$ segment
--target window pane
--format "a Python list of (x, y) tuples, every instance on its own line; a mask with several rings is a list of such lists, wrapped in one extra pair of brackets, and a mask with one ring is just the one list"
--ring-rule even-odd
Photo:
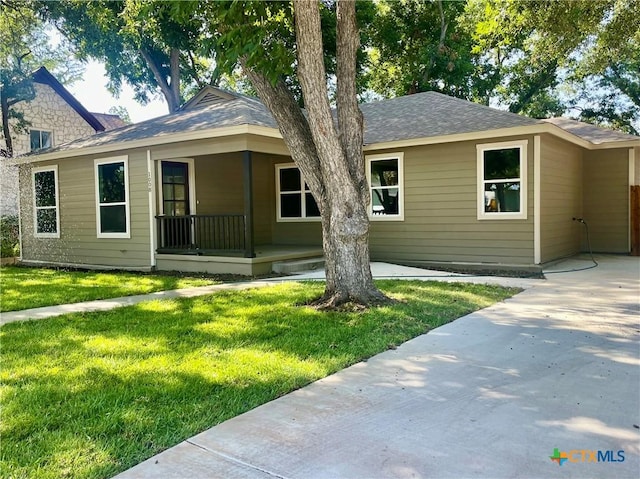
[(302, 214), (301, 203), (301, 194), (281, 194), (281, 209), (280, 213), (281, 217), (286, 218), (300, 218)]
[(388, 160), (371, 161), (371, 186), (398, 186), (399, 182), (398, 163), (398, 159), (392, 159)]
[(104, 203), (125, 202), (125, 188), (124, 167), (124, 163), (120, 163), (106, 164), (98, 166), (99, 188), (100, 203)]
[(125, 205), (119, 205), (115, 206), (100, 206), (100, 231), (103, 233), (126, 233), (126, 212)]
[(40, 137), (40, 131), (36, 130), (31, 130), (30, 133), (30, 148), (32, 151), (35, 150), (40, 149), (41, 142)]
[(280, 169), (280, 191), (284, 192), (287, 191), (301, 191), (301, 179), (299, 170), (294, 167), (292, 168)]
[(178, 184), (174, 185), (173, 199), (178, 200), (182, 200), (182, 201), (186, 200), (186, 192), (185, 185), (181, 185)]
[(486, 183), (484, 195), (485, 201), (485, 212), (520, 212), (520, 182), (510, 182), (508, 183)]
[(371, 193), (372, 197), (372, 214), (377, 215), (399, 215), (399, 188), (379, 189), (374, 188)]
[(174, 214), (177, 216), (184, 216), (189, 213), (187, 213), (186, 206), (185, 202), (175, 202), (174, 205)]
[(50, 148), (51, 146), (51, 133), (46, 131), (41, 131), (41, 144), (40, 148)]
[(320, 212), (316, 202), (312, 195), (309, 193), (305, 193), (305, 199), (306, 217), (320, 217)]
[(484, 151), (484, 180), (515, 178), (520, 178), (520, 148), (507, 148), (509, 149), (491, 150)]
[(48, 206), (56, 206), (55, 189), (55, 175), (54, 171), (44, 171), (42, 172), (36, 172), (34, 176), (35, 197), (36, 205), (37, 207)]
[(166, 215), (170, 216), (174, 216), (176, 215), (175, 211), (174, 202), (172, 201), (164, 201), (163, 206), (163, 213)]
[(37, 233), (57, 233), (56, 214), (56, 209), (37, 209), (36, 213)]

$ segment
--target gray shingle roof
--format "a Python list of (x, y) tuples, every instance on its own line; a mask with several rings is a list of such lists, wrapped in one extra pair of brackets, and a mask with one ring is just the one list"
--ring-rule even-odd
[(365, 120), (365, 144), (466, 133), (513, 127), (534, 125), (539, 121), (533, 119), (434, 92), (425, 92), (361, 105)]
[(541, 120), (553, 124), (566, 131), (578, 137), (595, 144), (599, 144), (607, 142), (638, 140), (639, 137), (632, 135), (604, 128), (562, 117)]
[[(544, 120), (537, 120), (433, 92), (425, 92), (361, 105), (365, 120), (365, 144), (369, 144), (449, 135), (516, 127), (539, 125)], [(103, 132), (49, 149), (46, 153), (107, 145), (225, 127), (245, 125), (260, 126), (278, 129), (277, 124), (265, 106), (256, 98), (236, 94), (233, 98), (205, 106), (187, 109), (139, 123)], [(556, 119), (547, 121), (581, 138), (594, 143), (627, 140), (639, 140), (635, 136), (627, 135), (565, 119)]]
[(112, 144), (158, 137), (166, 135), (233, 126), (246, 125), (263, 126), (277, 129), (277, 124), (265, 106), (258, 99), (240, 96), (226, 102), (217, 103), (206, 107), (185, 110), (152, 119), (101, 133), (77, 140), (46, 150), (48, 152), (75, 150), (87, 147), (94, 147)]

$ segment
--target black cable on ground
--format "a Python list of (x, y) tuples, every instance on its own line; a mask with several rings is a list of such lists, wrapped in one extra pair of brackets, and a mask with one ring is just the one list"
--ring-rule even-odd
[(578, 218), (574, 217), (572, 221), (577, 221), (585, 226), (588, 248), (592, 263), (594, 264), (581, 268), (563, 270), (553, 271), (544, 271), (544, 274), (552, 274), (563, 273), (576, 272), (583, 271), (595, 268), (600, 265), (595, 259), (593, 254), (591, 245), (590, 240), (589, 230), (587, 222), (582, 218)]

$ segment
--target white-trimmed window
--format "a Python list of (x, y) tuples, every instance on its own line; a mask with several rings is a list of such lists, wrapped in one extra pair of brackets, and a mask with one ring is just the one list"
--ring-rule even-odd
[(293, 164), (280, 164), (276, 166), (276, 177), (277, 221), (320, 220), (320, 215), (319, 208), (298, 168)]
[(398, 221), (404, 219), (404, 201), (403, 152), (390, 154), (366, 156), (367, 175), (370, 191), (370, 201), (368, 209), (368, 213), (371, 220), (385, 220)]
[(518, 141), (505, 142), (477, 145), (478, 203), (478, 219), (527, 219), (527, 139)]
[(42, 149), (49, 148), (53, 145), (53, 135), (51, 131), (31, 129), (30, 132), (30, 151), (34, 151)]
[(96, 219), (98, 238), (130, 238), (129, 186), (128, 181), (128, 160), (126, 156), (95, 160)]
[(59, 203), (57, 166), (33, 168), (34, 206), (34, 237), (45, 238), (60, 238)]

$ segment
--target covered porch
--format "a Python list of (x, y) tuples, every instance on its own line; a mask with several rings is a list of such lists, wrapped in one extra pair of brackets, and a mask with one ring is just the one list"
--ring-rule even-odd
[(184, 156), (169, 152), (152, 155), (150, 168), (155, 174), (154, 205), (154, 248), (156, 269), (219, 274), (228, 273), (232, 274), (257, 275), (270, 273), (275, 262), (323, 257), (320, 222), (282, 222), (277, 219), (276, 165), (291, 164), (291, 159), (286, 155), (245, 150), (225, 153), (195, 154)]
[(314, 246), (279, 245), (270, 244), (256, 246), (253, 257), (245, 257), (241, 255), (209, 255), (160, 253), (156, 255), (156, 266), (157, 270), (170, 271), (193, 272), (215, 274), (236, 274), (253, 276), (267, 274), (272, 272), (274, 263), (323, 257), (322, 247)]

